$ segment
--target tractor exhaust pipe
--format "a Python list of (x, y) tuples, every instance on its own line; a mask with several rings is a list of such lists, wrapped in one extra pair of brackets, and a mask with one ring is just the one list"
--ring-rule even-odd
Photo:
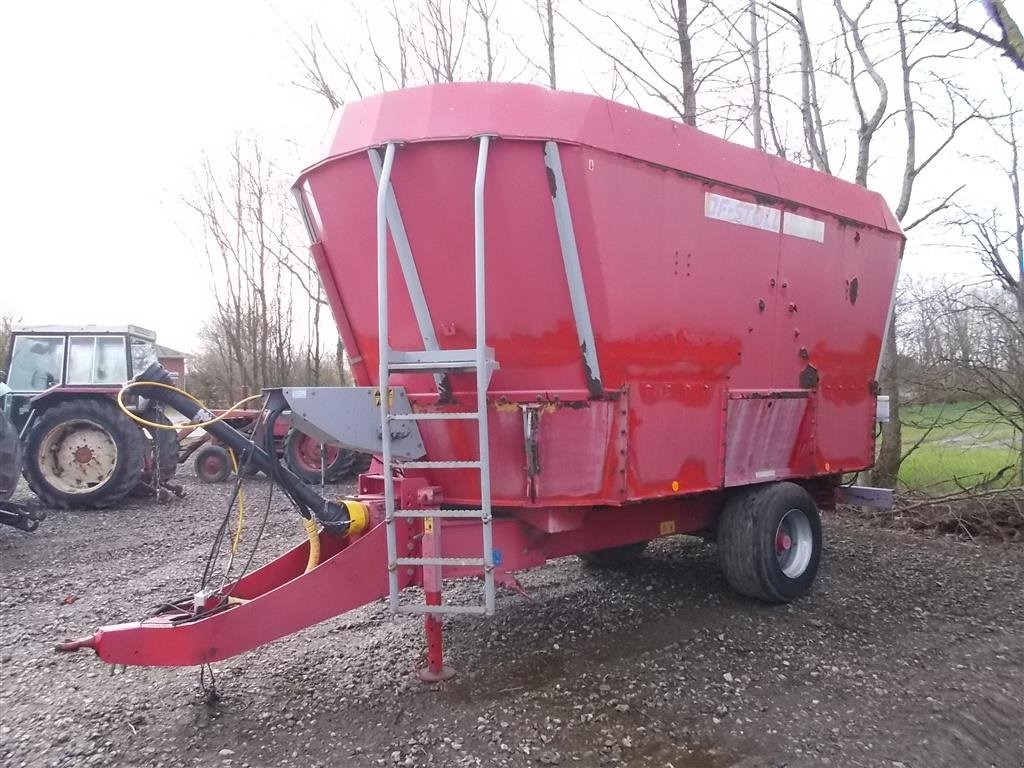
[[(340, 535), (348, 534), (352, 519), (346, 506), (323, 498), (278, 461), (277, 457), (224, 422), (217, 422), (203, 428), (236, 453), (241, 464), (257, 468), (278, 483), (296, 503), (303, 517), (313, 516), (329, 532)], [(137, 394), (170, 407), (195, 422), (204, 422), (215, 418), (212, 414), (178, 391), (161, 387), (133, 386)], [(153, 363), (132, 381), (136, 383), (153, 383), (172, 386), (171, 375), (158, 363)], [(268, 433), (272, 432), (273, 422), (286, 408), (283, 401), (279, 404), (268, 404), (270, 413), (266, 426)]]

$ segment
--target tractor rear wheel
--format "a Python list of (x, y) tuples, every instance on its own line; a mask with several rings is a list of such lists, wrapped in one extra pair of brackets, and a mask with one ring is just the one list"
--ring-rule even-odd
[(126, 496), (139, 482), (143, 470), (146, 448), (145, 437), (140, 429), (117, 409), (112, 401), (96, 399), (77, 398), (63, 401), (41, 411), (34, 420), (26, 437), (24, 455), (24, 475), (32, 491), (48, 506), (69, 509), (103, 508), (114, 504)]
[(648, 540), (579, 554), (579, 558), (588, 565), (599, 567), (614, 567), (628, 564), (638, 559), (647, 548)]
[(804, 488), (792, 482), (779, 482), (769, 485), (740, 490), (727, 501), (720, 516), (717, 528), (717, 543), (721, 568), (729, 584), (740, 594), (771, 602), (789, 602), (806, 594), (814, 581), (820, 561), (822, 544), (820, 517), (814, 500)]
[[(321, 444), (311, 437), (292, 427), (285, 438), (283, 447), (284, 461), (288, 468), (301, 479), (308, 483), (317, 484), (321, 482)], [(352, 461), (352, 453), (336, 445), (324, 445), (323, 476), (327, 481), (333, 481), (350, 472)]]
[(225, 481), (232, 472), (231, 460), (227, 450), (223, 446), (210, 444), (204, 446), (197, 451), (194, 462), (194, 467), (197, 475), (200, 480), (207, 483), (215, 483)]

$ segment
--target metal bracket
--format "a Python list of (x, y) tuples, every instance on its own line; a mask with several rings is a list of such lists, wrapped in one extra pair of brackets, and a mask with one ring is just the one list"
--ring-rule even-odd
[(836, 502), (840, 503), (882, 509), (891, 509), (894, 503), (894, 491), (890, 489), (853, 485), (855, 486), (837, 486), (836, 491)]

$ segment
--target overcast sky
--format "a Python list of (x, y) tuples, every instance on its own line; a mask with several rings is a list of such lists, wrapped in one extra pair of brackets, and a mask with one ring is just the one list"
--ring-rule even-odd
[(211, 310), (202, 257), (181, 230), (193, 223), (178, 201), (190, 190), (193, 171), (203, 151), (224, 152), (239, 131), (251, 131), (274, 141), (290, 137), (301, 144), (318, 145), (329, 117), (324, 105), (290, 85), (296, 65), (274, 9), (236, 0), (232, 2), (5, 3), (0, 14), (0, 100), (4, 107), (0, 128), (0, 210), (3, 221), (0, 311), (14, 311), (26, 322), (137, 324), (156, 330), (162, 343), (189, 349), (200, 321)]
[[(187, 1), (174, 3), (114, 2), (4, 3), (0, 16), (0, 102), (4, 107), (0, 128), (0, 214), (2, 218), (0, 312), (12, 312), (28, 323), (132, 323), (155, 329), (162, 343), (188, 350), (195, 344), (198, 327), (212, 309), (205, 258), (190, 238), (195, 223), (181, 204), (203, 152), (223, 156), (240, 132), (258, 135), (283, 166), (299, 169), (323, 140), (330, 117), (324, 101), (292, 85), (299, 75), (289, 24), (303, 30), (311, 19), (321, 19), (338, 35), (365, 35), (363, 28), (346, 28), (336, 17), (338, 5), (322, 0), (269, 4), (237, 0), (213, 2)], [(560, 51), (560, 78), (565, 87), (586, 91), (596, 53), (586, 50)], [(908, 255), (904, 270), (930, 272), (952, 269), (954, 257), (938, 244), (925, 241)], [(967, 171), (953, 152), (947, 164), (925, 182), (925, 195)], [(993, 88), (992, 68), (978, 67), (977, 89)], [(876, 153), (903, 151), (879, 142)], [(825, 0), (804, 1), (812, 14)], [(977, 144), (985, 139), (978, 133), (968, 140)]]

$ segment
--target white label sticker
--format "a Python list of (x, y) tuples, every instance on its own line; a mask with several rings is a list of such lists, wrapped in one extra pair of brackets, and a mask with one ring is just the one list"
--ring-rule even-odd
[(756, 471), (754, 475), (756, 479), (762, 479), (773, 478), (777, 475), (776, 470), (772, 469), (770, 470), (764, 470)]
[(781, 213), (777, 209), (748, 202), (712, 193), (705, 193), (705, 217), (720, 220), (767, 231), (780, 232)]
[(307, 394), (306, 389), (293, 389), (291, 392), (293, 398), (300, 399), (306, 398)]
[(823, 242), (824, 238), (824, 222), (814, 219), (787, 212), (783, 216), (783, 226), (782, 230), (784, 234), (790, 235), (819, 242)]

